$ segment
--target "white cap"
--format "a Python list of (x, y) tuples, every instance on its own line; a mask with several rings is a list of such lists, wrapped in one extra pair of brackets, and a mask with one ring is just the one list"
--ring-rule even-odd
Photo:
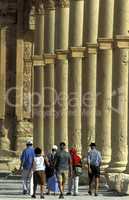
[(34, 143), (30, 140), (29, 140), (25, 143), (28, 145), (32, 145)]
[(58, 150), (57, 149), (59, 148), (55, 145), (53, 145), (52, 149)]

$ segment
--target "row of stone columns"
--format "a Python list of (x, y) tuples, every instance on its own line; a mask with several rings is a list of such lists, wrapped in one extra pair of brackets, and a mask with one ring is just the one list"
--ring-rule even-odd
[(62, 141), (77, 147), (79, 153), (85, 153), (90, 143), (96, 141), (98, 147), (102, 154), (104, 167), (109, 166), (109, 171), (123, 171), (127, 163), (127, 144), (128, 106), (128, 30), (129, 8), (129, 0), (96, 0), (96, 2), (93, 0), (73, 0), (69, 1), (59, 0), (44, 1), (44, 7), (45, 11), (40, 13), (36, 17), (35, 48), (35, 56), (33, 57), (34, 71), (34, 91), (40, 94), (40, 104), (37, 95), (34, 96), (34, 138), (35, 144), (49, 151), (53, 144), (58, 144)]

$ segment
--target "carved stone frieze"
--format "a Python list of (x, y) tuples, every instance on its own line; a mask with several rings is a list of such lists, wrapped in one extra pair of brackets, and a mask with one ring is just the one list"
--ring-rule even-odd
[(69, 7), (70, 5), (70, 1), (68, 0), (55, 0), (55, 5), (56, 7), (60, 7), (64, 8), (65, 7)]
[(44, 0), (44, 9), (49, 10), (54, 10), (55, 8), (55, 1), (53, 0)]
[(32, 84), (32, 64), (31, 60), (32, 52), (32, 43), (27, 41), (25, 41), (24, 44), (24, 66), (23, 77), (24, 75), (23, 82), (23, 106), (24, 118), (31, 118), (32, 111), (31, 107), (32, 103), (31, 100)]

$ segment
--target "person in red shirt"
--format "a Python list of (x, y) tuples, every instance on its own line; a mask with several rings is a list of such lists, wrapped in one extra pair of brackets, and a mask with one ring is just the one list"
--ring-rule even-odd
[(81, 159), (79, 155), (78, 156), (76, 148), (72, 147), (69, 151), (71, 156), (72, 162), (72, 175), (73, 176), (69, 177), (68, 184), (68, 191), (67, 195), (72, 195), (72, 186), (74, 186), (73, 195), (76, 196), (78, 195), (78, 191), (79, 179), (80, 174), (81, 176), (82, 164)]

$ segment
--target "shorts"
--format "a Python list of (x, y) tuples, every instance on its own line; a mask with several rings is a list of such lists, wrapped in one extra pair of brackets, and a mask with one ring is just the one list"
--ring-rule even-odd
[(65, 183), (68, 178), (68, 170), (64, 170), (62, 171), (57, 171), (56, 175), (57, 177), (58, 182), (62, 182)]
[(90, 167), (91, 169), (91, 173), (89, 173), (89, 178), (93, 178), (93, 177), (97, 178), (98, 177), (99, 179), (100, 175), (100, 167), (99, 166), (95, 166), (91, 165)]
[(43, 185), (45, 184), (45, 172), (43, 171), (35, 171), (34, 174), (34, 184), (35, 184), (38, 185), (36, 184)]

